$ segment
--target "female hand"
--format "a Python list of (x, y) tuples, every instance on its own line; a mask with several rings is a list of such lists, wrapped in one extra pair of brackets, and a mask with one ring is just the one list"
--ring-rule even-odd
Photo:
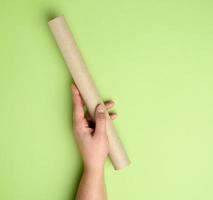
[[(73, 83), (72, 87), (73, 101), (73, 108), (74, 130), (75, 136), (83, 159), (85, 170), (101, 170), (104, 168), (104, 164), (109, 151), (107, 135), (106, 134), (106, 110), (111, 109), (114, 105), (113, 101), (104, 102), (105, 106), (101, 104), (97, 106), (95, 114), (95, 122), (93, 122), (91, 117), (88, 112), (84, 113), (84, 107), (85, 105), (79, 91), (77, 87)], [(109, 113), (111, 118), (113, 120), (117, 117), (117, 113)]]

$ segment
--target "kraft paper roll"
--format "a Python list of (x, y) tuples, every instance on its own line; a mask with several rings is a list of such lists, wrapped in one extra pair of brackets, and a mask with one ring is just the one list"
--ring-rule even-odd
[[(48, 22), (50, 28), (56, 41), (59, 48), (70, 71), (74, 81), (80, 91), (81, 95), (85, 102), (88, 108), (89, 113), (94, 119), (95, 109), (98, 104), (103, 103), (101, 99), (100, 95), (88, 71), (85, 63), (82, 57), (72, 34), (63, 16), (60, 16)], [(117, 134), (109, 115), (106, 111), (107, 119), (106, 126), (107, 130), (107, 134), (109, 142), (109, 155), (113, 165), (116, 170), (122, 169), (123, 168), (130, 164), (130, 162), (123, 146), (118, 135)]]

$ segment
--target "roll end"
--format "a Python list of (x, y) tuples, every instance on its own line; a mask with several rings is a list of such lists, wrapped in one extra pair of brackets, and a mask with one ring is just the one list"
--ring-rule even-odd
[(50, 27), (52, 23), (53, 24), (59, 21), (64, 20), (64, 16), (62, 15), (57, 17), (56, 17), (52, 19), (49, 21), (48, 20), (48, 24)]

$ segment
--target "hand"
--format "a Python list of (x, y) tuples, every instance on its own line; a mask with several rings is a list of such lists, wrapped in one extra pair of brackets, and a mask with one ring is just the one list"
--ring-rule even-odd
[[(74, 133), (83, 159), (85, 170), (96, 170), (103, 169), (105, 161), (109, 151), (108, 140), (106, 133), (106, 109), (111, 109), (114, 105), (113, 101), (104, 102), (105, 106), (101, 104), (97, 106), (95, 114), (95, 122), (93, 122), (91, 117), (88, 112), (84, 113), (84, 107), (85, 105), (82, 98), (81, 99), (80, 93), (77, 87), (73, 84), (72, 86), (73, 102)], [(111, 119), (115, 119), (117, 115), (116, 113), (110, 113)]]

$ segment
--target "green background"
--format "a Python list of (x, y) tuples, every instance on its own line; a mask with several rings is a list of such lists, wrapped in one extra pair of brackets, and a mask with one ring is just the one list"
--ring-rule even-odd
[(148, 1), (142, 0), (89, 0), (19, 0), (12, 1), (0, 0), (0, 200), (73, 200), (81, 174), (82, 166), (81, 159), (72, 132), (72, 100), (70, 91), (71, 77), (58, 50), (47, 25), (48, 20), (63, 13), (69, 23), (91, 73), (105, 100), (112, 99), (117, 103), (115, 109), (119, 116), (115, 123), (133, 164), (124, 170), (115, 172), (108, 160), (106, 168), (106, 178), (109, 200), (213, 200), (213, 160), (212, 156), (213, 150), (213, 67), (213, 2), (209, 0), (152, 0)]

